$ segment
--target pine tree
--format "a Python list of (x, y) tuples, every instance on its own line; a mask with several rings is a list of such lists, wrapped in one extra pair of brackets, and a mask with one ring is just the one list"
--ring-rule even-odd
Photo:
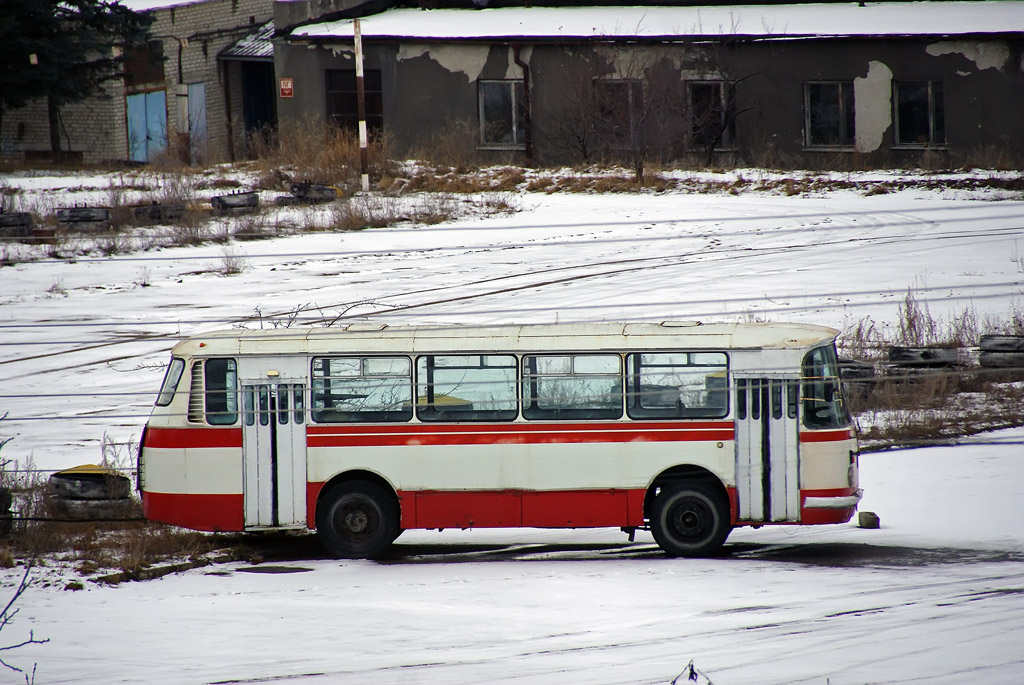
[(103, 94), (102, 84), (121, 77), (125, 49), (145, 42), (152, 17), (134, 12), (118, 3), (104, 0), (0, 0), (0, 119), (5, 110), (21, 107), (32, 100), (45, 97), (48, 104), (51, 150), (56, 157), (60, 154), (60, 110), (62, 106)]

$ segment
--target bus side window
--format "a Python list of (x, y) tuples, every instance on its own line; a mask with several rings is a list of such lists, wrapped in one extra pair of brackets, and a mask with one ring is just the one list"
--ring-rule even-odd
[[(312, 390), (311, 405), (313, 421), (320, 423), (403, 422), (412, 418), (412, 384), (411, 361), (408, 357), (318, 357), (312, 361)], [(302, 400), (296, 395), (295, 401), (297, 410)]]
[(237, 367), (234, 359), (207, 359), (204, 364), (205, 413), (207, 422), (212, 425), (232, 425), (237, 421), (238, 413)]
[(622, 417), (622, 360), (618, 354), (578, 354), (574, 355), (531, 355), (523, 358), (524, 418), (533, 420), (556, 419), (614, 419)]
[(433, 355), (418, 357), (417, 362), (417, 416), (423, 421), (506, 421), (515, 419), (518, 413), (517, 380), (517, 359), (511, 355)]
[(627, 357), (627, 375), (629, 387), (627, 408), (630, 418), (722, 418), (728, 413), (728, 356), (720, 352), (670, 352), (666, 353), (633, 353)]

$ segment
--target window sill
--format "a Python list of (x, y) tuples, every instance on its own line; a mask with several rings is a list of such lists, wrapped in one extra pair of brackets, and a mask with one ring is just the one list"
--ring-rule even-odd
[(941, 144), (933, 144), (935, 145), (925, 144), (915, 145), (909, 144), (894, 144), (890, 149), (894, 151), (948, 151), (950, 148), (948, 144), (945, 143)]
[(856, 148), (853, 146), (804, 146), (802, 149), (803, 152), (812, 153), (818, 152), (823, 153), (852, 153), (856, 152)]
[(494, 151), (525, 151), (525, 145), (519, 144), (521, 145), (478, 145), (477, 150)]

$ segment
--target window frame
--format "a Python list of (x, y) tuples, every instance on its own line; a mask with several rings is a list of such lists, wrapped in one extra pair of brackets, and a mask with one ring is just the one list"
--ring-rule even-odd
[[(355, 69), (325, 69), (324, 76), (326, 118), (340, 128), (356, 130), (359, 122), (357, 85)], [(383, 82), (381, 69), (366, 69), (364, 73), (363, 83), (367, 130), (369, 136), (380, 136), (384, 130)], [(353, 110), (343, 109), (335, 112), (334, 106), (337, 101), (335, 95), (342, 101), (351, 99)], [(351, 85), (347, 82), (351, 77)], [(346, 83), (337, 83), (341, 80)]]
[[(853, 80), (813, 80), (804, 83), (804, 147), (809, 150), (826, 151), (851, 151), (855, 149), (856, 141), (856, 104)], [(836, 105), (838, 117), (835, 131), (838, 142), (816, 142), (813, 138), (815, 127), (815, 109), (811, 101), (811, 90), (816, 86), (838, 86)]]
[[(609, 150), (632, 150), (637, 144), (644, 104), (643, 81), (635, 78), (594, 78), (592, 82), (598, 137), (601, 143)], [(624, 112), (616, 105), (622, 100), (616, 100), (615, 88), (622, 88), (626, 94)]]
[(694, 102), (694, 89), (699, 87), (714, 86), (718, 87), (719, 113), (719, 125), (722, 132), (720, 141), (711, 150), (725, 152), (735, 150), (734, 99), (730, 82), (724, 79), (695, 79), (686, 82), (686, 101), (689, 124), (687, 133), (690, 151), (705, 151), (708, 147), (702, 142), (704, 137), (698, 134), (699, 123)]
[[(521, 405), (523, 418), (529, 421), (543, 421), (618, 420), (624, 417), (624, 400), (625, 392), (624, 361), (622, 352), (552, 352), (523, 353), (520, 363), (520, 376), (522, 387)], [(614, 410), (590, 407), (568, 407), (556, 409), (545, 409), (537, 406), (538, 393), (537, 386), (542, 378), (615, 378), (617, 382), (618, 403)], [(593, 372), (577, 372), (575, 368), (577, 358), (612, 357), (618, 361), (616, 374)], [(570, 369), (568, 373), (530, 371), (530, 359), (569, 357)]]
[[(843, 391), (838, 356), (834, 345), (825, 345), (808, 350), (801, 361), (800, 398), (804, 426), (810, 429), (833, 429), (848, 427), (852, 421)], [(822, 417), (817, 409), (823, 406), (825, 413)]]
[[(240, 410), (239, 401), (239, 388), (238, 365), (234, 358), (224, 357), (213, 357), (202, 360), (202, 373), (203, 389), (203, 415), (207, 424), (218, 426), (228, 426), (237, 423)], [(210, 377), (212, 363), (225, 363), (224, 380), (224, 387), (211, 390)], [(223, 396), (224, 409), (210, 406)]]
[[(948, 141), (946, 133), (945, 98), (943, 80), (902, 80), (893, 82), (893, 149), (909, 150), (944, 149), (948, 148)], [(905, 111), (904, 104), (901, 100), (901, 89), (926, 86), (927, 141), (904, 141), (901, 113), (910, 118), (910, 113)]]
[[(633, 420), (666, 419), (720, 419), (728, 416), (730, 409), (729, 379), (730, 375), (730, 356), (725, 350), (658, 350), (632, 352), (626, 355), (626, 415)], [(644, 391), (642, 381), (644, 367), (651, 368), (669, 368), (716, 369), (715, 373), (724, 373), (722, 386), (717, 388), (707, 388), (707, 379), (714, 376), (709, 373), (704, 375), (705, 384), (704, 393), (720, 392), (724, 402), (720, 408), (708, 404), (691, 407), (682, 404), (672, 408), (642, 407), (641, 402)], [(643, 365), (642, 360), (644, 355), (655, 356), (687, 355), (687, 364), (671, 364), (663, 363)], [(722, 355), (723, 364), (695, 363), (691, 361), (693, 355)]]
[[(478, 116), (479, 128), (478, 149), (485, 150), (526, 150), (526, 123), (529, 117), (529, 113), (526, 109), (529, 103), (525, 90), (525, 79), (478, 79), (477, 84)], [(510, 112), (512, 142), (488, 140), (488, 126), (486, 89), (498, 86), (507, 86)]]
[[(311, 421), (318, 424), (335, 424), (406, 423), (413, 418), (414, 376), (412, 358), (408, 355), (397, 354), (383, 355), (337, 354), (339, 355), (320, 355), (310, 358), (310, 396), (309, 409)], [(383, 383), (390, 379), (402, 379), (405, 383), (392, 383), (393, 388), (400, 388), (404, 385), (407, 391), (406, 399), (402, 404), (400, 410), (376, 409), (364, 411), (350, 411), (332, 406), (326, 406), (326, 398), (331, 398), (330, 381), (336, 379), (356, 379), (366, 382), (377, 380)], [(407, 363), (407, 373), (379, 373), (367, 372), (367, 363), (371, 360), (401, 360)], [(340, 374), (330, 375), (330, 361), (358, 360), (359, 370), (357, 374)], [(316, 371), (317, 361), (327, 361), (326, 373), (318, 375)], [(325, 402), (325, 407), (316, 407), (318, 398)]]
[[(513, 422), (518, 418), (521, 404), (519, 386), (518, 357), (511, 353), (446, 353), (418, 355), (414, 364), (416, 376), (415, 391), (416, 416), (419, 421), (426, 423), (453, 422)], [(489, 369), (512, 369), (512, 378), (508, 382), (512, 391), (511, 398), (502, 398), (503, 402), (511, 401), (513, 405), (510, 409), (486, 409), (472, 408), (473, 400), (468, 400), (470, 409), (460, 408), (458, 404), (452, 404), (448, 410), (432, 402), (436, 385), (445, 385), (432, 381), (437, 369), (460, 370), (468, 371)], [(455, 359), (477, 357), (479, 362), (475, 365), (446, 364), (438, 367), (436, 361), (441, 358)], [(508, 364), (486, 364), (483, 358), (507, 358)], [(468, 380), (469, 385), (482, 381)], [(423, 361), (424, 368), (420, 368)]]
[(186, 366), (184, 358), (178, 357), (173, 357), (169, 363), (160, 387), (157, 397), (154, 404), (161, 407), (170, 405), (173, 400)]

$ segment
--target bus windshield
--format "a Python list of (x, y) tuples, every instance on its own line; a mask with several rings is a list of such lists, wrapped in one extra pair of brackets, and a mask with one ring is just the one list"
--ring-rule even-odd
[(851, 420), (844, 401), (841, 387), (838, 360), (834, 346), (812, 349), (805, 357), (803, 363), (803, 412), (805, 425), (810, 428), (835, 428), (848, 426)]

